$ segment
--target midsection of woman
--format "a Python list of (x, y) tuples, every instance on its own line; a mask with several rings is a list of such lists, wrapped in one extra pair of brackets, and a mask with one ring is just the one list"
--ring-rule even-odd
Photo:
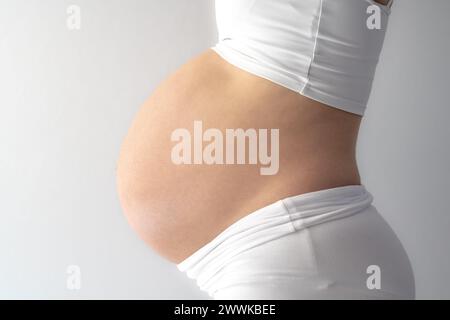
[[(118, 167), (119, 191), (124, 210), (131, 224), (148, 244), (160, 254), (174, 262), (181, 261), (239, 218), (282, 198), (317, 190), (360, 183), (355, 158), (355, 144), (361, 117), (344, 111), (329, 107), (269, 81), (243, 71), (226, 62), (212, 50), (208, 50), (185, 65), (159, 87), (140, 110), (124, 142)], [(260, 171), (261, 165), (249, 164), (186, 164), (178, 165), (172, 162), (171, 155), (175, 142), (171, 141), (171, 134), (176, 129), (185, 128), (193, 133), (194, 121), (201, 121), (204, 129), (215, 128), (224, 133), (226, 129), (279, 129), (279, 168), (276, 174), (262, 175)]]
[[(366, 23), (368, 9), (377, 2), (370, 0), (279, 0), (215, 0), (220, 40), (214, 50), (208, 50), (186, 64), (161, 84), (140, 110), (123, 144), (118, 167), (118, 189), (124, 211), (130, 223), (147, 243), (161, 255), (173, 262), (178, 263), (209, 242), (222, 231), (246, 215), (283, 198), (335, 187), (361, 184), (355, 159), (355, 146), (360, 122), (368, 97), (375, 68), (382, 45), (389, 7), (379, 5), (380, 30), (371, 30)], [(261, 175), (261, 165), (249, 164), (177, 164), (172, 161), (172, 152), (176, 143), (171, 139), (173, 131), (185, 129), (194, 134), (194, 121), (201, 121), (204, 130), (212, 127), (225, 134), (226, 129), (274, 129), (279, 131), (279, 162), (276, 174)]]

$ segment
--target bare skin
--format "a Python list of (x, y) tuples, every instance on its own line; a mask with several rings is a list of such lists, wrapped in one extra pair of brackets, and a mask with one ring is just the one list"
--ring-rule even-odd
[[(129, 222), (146, 243), (162, 256), (175, 263), (180, 262), (211, 240), (232, 223), (254, 211), (283, 198), (313, 191), (341, 186), (361, 184), (355, 157), (355, 149), (361, 117), (311, 100), (295, 92), (232, 66), (210, 49), (186, 64), (161, 84), (139, 111), (122, 146), (118, 167), (118, 190), (124, 212)], [(277, 175), (265, 176), (260, 174), (258, 165), (176, 165), (171, 160), (171, 151), (175, 143), (170, 140), (172, 131), (178, 128), (192, 129), (194, 120), (201, 120), (205, 128), (216, 128), (224, 132), (226, 128), (276, 128), (280, 130), (280, 165)]]

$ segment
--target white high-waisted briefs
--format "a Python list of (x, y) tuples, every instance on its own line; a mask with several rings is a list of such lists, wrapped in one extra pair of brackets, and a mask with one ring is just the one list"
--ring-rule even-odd
[(230, 63), (255, 75), (262, 77), (324, 104), (363, 116), (368, 101), (377, 64), (384, 41), (392, 0), (386, 6), (370, 0), (216, 0), (216, 16), (219, 35), (219, 41), (212, 49)]
[(199, 287), (215, 299), (392, 299), (414, 299), (415, 295), (414, 275), (407, 255), (401, 243), (393, 231), (372, 204), (372, 195), (361, 185), (350, 185), (307, 193), (283, 199), (251, 213), (232, 224), (208, 243), (177, 265), (178, 269), (197, 282)]

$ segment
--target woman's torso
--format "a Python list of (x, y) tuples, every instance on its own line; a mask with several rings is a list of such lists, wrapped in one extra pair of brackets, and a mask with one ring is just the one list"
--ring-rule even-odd
[[(118, 165), (118, 189), (124, 211), (129, 221), (143, 239), (161, 255), (174, 262), (178, 263), (215, 237), (219, 233), (236, 220), (258, 209), (283, 198), (316, 190), (360, 183), (355, 157), (355, 146), (361, 117), (311, 100), (295, 92), (236, 68), (221, 58), (212, 50), (208, 50), (185, 65), (161, 84), (140, 110), (123, 144)], [(248, 164), (175, 164), (172, 160), (173, 147), (178, 144), (170, 139), (175, 130), (183, 128), (188, 129), (194, 142), (194, 121), (202, 121), (203, 131), (212, 128), (218, 129), (226, 137), (225, 129), (260, 129), (279, 129), (279, 164), (277, 174), (267, 175), (261, 174), (262, 163)], [(209, 142), (203, 142), (203, 148)]]

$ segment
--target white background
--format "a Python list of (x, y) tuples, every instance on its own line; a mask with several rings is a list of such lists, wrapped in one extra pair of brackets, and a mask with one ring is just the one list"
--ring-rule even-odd
[[(115, 169), (120, 144), (135, 113), (159, 82), (187, 60), (215, 43), (216, 33), (213, 0), (77, 0), (0, 0), (0, 298), (165, 299), (188, 299), (207, 298), (206, 294), (199, 292), (194, 282), (178, 271), (175, 266), (156, 255), (131, 230), (121, 212), (115, 190)], [(395, 0), (384, 48), (358, 144), (358, 158), (363, 183), (375, 197), (374, 204), (398, 234), (410, 257), (416, 276), (417, 298), (450, 298), (450, 145), (449, 105), (450, 46), (448, 41), (450, 0)], [(72, 32), (66, 28), (66, 9), (71, 3), (82, 7), (82, 30)], [(80, 266), (82, 273), (82, 290), (71, 291), (66, 288), (66, 267), (72, 264)]]

